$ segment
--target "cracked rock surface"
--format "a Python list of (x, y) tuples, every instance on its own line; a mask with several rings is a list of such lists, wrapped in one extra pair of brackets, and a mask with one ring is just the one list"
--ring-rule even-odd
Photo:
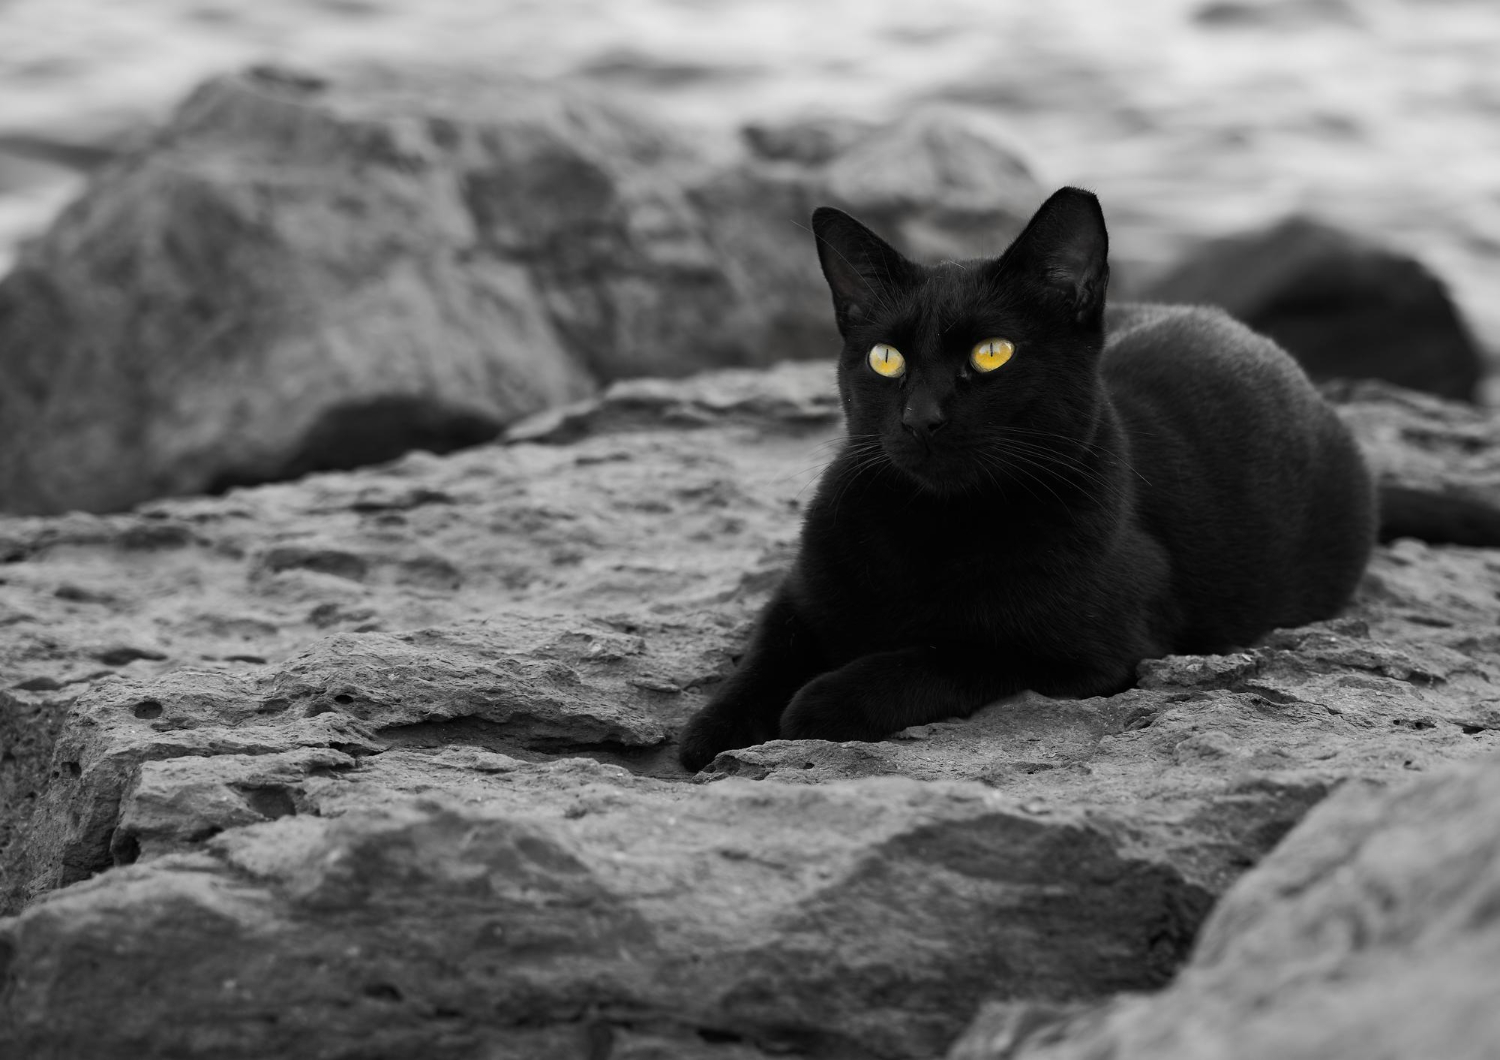
[[(154, 501), (128, 514), (0, 519), (0, 892), (12, 917), (0, 922), (0, 1054), (34, 1056), (932, 1057), (943, 1053), (985, 1004), (984, 1048), (1049, 1048), (1173, 979), (1215, 903), (1228, 892), (1197, 953), (1237, 955), (1237, 927), (1283, 915), (1252, 866), (1296, 848), (1334, 790), (1382, 793), (1500, 750), (1500, 558), (1486, 551), (1399, 541), (1378, 551), (1352, 609), (1333, 623), (1278, 632), (1236, 654), (1148, 661), (1135, 690), (1107, 699), (1056, 701), (1028, 694), (875, 744), (779, 741), (723, 754), (696, 779), (676, 768), (674, 733), (726, 674), (795, 545), (801, 503), (841, 429), (827, 364), (617, 382), (597, 398), (521, 422), (503, 443), (208, 497)], [(1377, 387), (1355, 390), (1341, 407), (1383, 475), (1493, 496), (1500, 485), (1499, 427), (1483, 413)], [(1237, 1027), (1234, 1002), (1203, 1002), (1202, 1025)], [(1379, 884), (1417, 901), (1416, 876)]]
[(1494, 1001), (1500, 974), (1500, 756), (1447, 767), (1390, 790), (1354, 781), (1314, 811), (1263, 864), (1229, 892), (1205, 926), (1193, 959), (1170, 989), (1155, 997), (1129, 997), (1092, 1009), (1026, 1004), (988, 1006), (950, 1054), (950, 1060), (1077, 1060), (1100, 1056), (1168, 1060), (1221, 1056), (1261, 1060), (1333, 1060), (1375, 1057), (1440, 1057), (1464, 1060), (1493, 1056), (1500, 1026)]

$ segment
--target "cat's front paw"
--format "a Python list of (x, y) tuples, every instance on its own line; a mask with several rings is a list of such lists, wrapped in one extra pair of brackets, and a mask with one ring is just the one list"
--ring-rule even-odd
[(696, 773), (709, 764), (721, 752), (762, 742), (775, 735), (756, 731), (754, 726), (737, 717), (707, 707), (694, 716), (683, 729), (679, 741), (678, 761), (687, 771)]
[(871, 721), (865, 710), (861, 691), (835, 674), (828, 674), (810, 681), (793, 698), (780, 718), (779, 735), (783, 740), (818, 739), (836, 742), (851, 741), (877, 741), (888, 733)]

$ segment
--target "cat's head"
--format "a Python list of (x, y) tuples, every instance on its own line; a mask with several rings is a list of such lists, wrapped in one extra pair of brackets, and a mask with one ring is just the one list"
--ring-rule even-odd
[(1034, 477), (1050, 453), (1070, 452), (1091, 428), (1099, 408), (1097, 362), (1103, 342), (1102, 324), (1108, 273), (1106, 229), (1097, 198), (1087, 191), (1064, 187), (1043, 204), (1016, 240), (997, 258), (926, 266), (911, 261), (849, 215), (826, 206), (815, 211), (812, 220), (822, 267), (832, 291), (837, 323), (844, 342), (838, 374), (850, 437), (879, 449), (894, 466), (927, 488), (942, 493), (966, 491), (983, 483)]

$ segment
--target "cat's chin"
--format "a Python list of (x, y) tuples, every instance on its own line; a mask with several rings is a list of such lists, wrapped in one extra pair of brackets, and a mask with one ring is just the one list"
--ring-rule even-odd
[(918, 486), (925, 492), (941, 496), (957, 495), (971, 492), (985, 480), (981, 470), (971, 458), (957, 452), (908, 446), (887, 447), (886, 453), (891, 463), (904, 479)]

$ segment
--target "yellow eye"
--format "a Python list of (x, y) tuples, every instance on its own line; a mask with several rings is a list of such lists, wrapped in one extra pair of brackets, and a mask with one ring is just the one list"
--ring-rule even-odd
[(897, 378), (905, 374), (905, 361), (903, 355), (893, 347), (884, 343), (873, 346), (869, 353), (868, 358), (869, 365), (877, 374), (889, 378)]
[(995, 338), (986, 340), (975, 345), (970, 355), (970, 363), (978, 372), (985, 373), (995, 370), (1011, 359), (1015, 351), (1015, 345), (1008, 340)]

